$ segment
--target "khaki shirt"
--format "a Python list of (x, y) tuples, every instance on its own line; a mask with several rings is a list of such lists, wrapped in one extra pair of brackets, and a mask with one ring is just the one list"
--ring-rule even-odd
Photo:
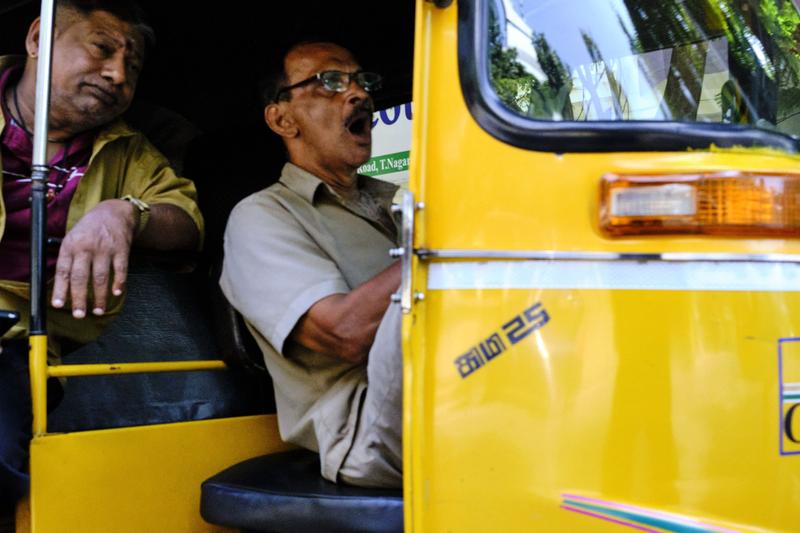
[[(238, 204), (230, 215), (225, 236), (225, 257), (220, 284), (229, 301), (244, 317), (262, 351), (274, 384), (280, 433), (283, 439), (320, 453), (324, 478), (334, 481), (353, 440), (361, 401), (367, 386), (365, 363), (355, 364), (313, 352), (288, 339), (297, 322), (313, 304), (330, 295), (347, 292), (367, 281), (392, 264), (389, 248), (396, 246), (397, 230), (365, 216), (363, 211), (341, 200), (315, 176), (290, 163), (285, 165), (279, 183), (250, 196)], [(359, 189), (388, 213), (397, 186), (361, 175)]]
[[(89, 165), (76, 190), (69, 207), (67, 223), (67, 232), (73, 227), (81, 217), (103, 200), (118, 198), (128, 195), (140, 198), (150, 204), (171, 204), (184, 210), (194, 221), (202, 236), (203, 230), (203, 219), (196, 202), (196, 189), (190, 180), (176, 176), (163, 155), (140, 133), (130, 128), (121, 120), (116, 120), (101, 130), (95, 139)], [(109, 292), (108, 312), (101, 318), (91, 317), (81, 320), (74, 320), (69, 311), (48, 308), (48, 333), (83, 343), (93, 340), (120, 309), (123, 301), (122, 297), (113, 297)], [(29, 307), (29, 283), (0, 280), (0, 309), (20, 311), (22, 321), (5, 336), (11, 338), (27, 335)], [(5, 228), (5, 206), (0, 193), (0, 240)], [(0, 71), (20, 62), (17, 58), (1, 57), (0, 62)], [(0, 132), (6, 124), (0, 112)], [(3, 177), (0, 172), (0, 192)]]

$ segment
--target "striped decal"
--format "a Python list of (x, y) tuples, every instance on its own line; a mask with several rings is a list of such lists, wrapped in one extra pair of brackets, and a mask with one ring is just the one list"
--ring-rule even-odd
[(620, 260), (614, 261), (571, 260), (500, 260), (496, 261), (471, 261), (431, 262), (428, 274), (428, 290), (476, 289), (593, 289), (648, 290), (736, 291), (758, 291), (791, 292), (800, 291), (800, 263), (686, 261), (682, 262)]
[(782, 398), (784, 402), (790, 401), (791, 402), (797, 402), (800, 398), (800, 383), (782, 383)]
[(570, 494), (563, 494), (562, 509), (643, 531), (654, 533), (672, 532), (679, 533), (738, 533), (734, 530), (712, 525), (692, 518), (629, 505)]

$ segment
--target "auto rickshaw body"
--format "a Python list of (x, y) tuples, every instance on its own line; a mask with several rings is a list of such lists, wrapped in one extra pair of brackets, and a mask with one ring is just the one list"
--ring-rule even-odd
[[(417, 1), (414, 8), (413, 47), (413, 77), (395, 48), (384, 58), (386, 69), (414, 82), (411, 95), (398, 88), (378, 109), (393, 109), (392, 118), (412, 109), (407, 190), (402, 198), (401, 258), (404, 275), (396, 305), (403, 305), (405, 531), (614, 531), (624, 527), (648, 531), (800, 531), (800, 351), (800, 166), (797, 116), (800, 111), (800, 17), (796, 1), (543, 1)], [(31, 500), (20, 508), (18, 531), (222, 531), (199, 518), (200, 483), (218, 470), (249, 457), (283, 450), (274, 413), (56, 434), (47, 433), (40, 408), (31, 449)], [(49, 367), (33, 341), (33, 394), (41, 400), (44, 376), (199, 369), (224, 366), (219, 362), (159, 363), (153, 366)], [(400, 169), (409, 154), (390, 142), (392, 154), (377, 154), (365, 169)], [(384, 5), (372, 16), (360, 9), (358, 21), (387, 21), (396, 11)], [(302, 25), (302, 8), (280, 12)], [(380, 69), (380, 55), (369, 58)]]

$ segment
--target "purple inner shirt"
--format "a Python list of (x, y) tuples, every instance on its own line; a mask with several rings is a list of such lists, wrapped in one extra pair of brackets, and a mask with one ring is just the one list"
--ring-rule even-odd
[[(12, 114), (5, 104), (5, 92), (13, 77), (18, 78), (22, 69), (7, 69), (0, 77), (0, 99), (6, 124), (0, 136), (0, 152), (2, 159), (2, 194), (6, 212), (5, 230), (0, 239), (0, 279), (19, 281), (28, 281), (30, 276), (30, 225), (31, 207), (30, 203), (31, 189), (32, 140), (27, 132), (12, 118)], [(69, 205), (80, 180), (89, 164), (94, 138), (94, 131), (77, 135), (58, 151), (49, 163), (51, 170), (48, 175), (47, 227), (46, 238), (61, 238), (65, 235)], [(59, 246), (46, 246), (47, 277), (51, 278), (54, 274)]]

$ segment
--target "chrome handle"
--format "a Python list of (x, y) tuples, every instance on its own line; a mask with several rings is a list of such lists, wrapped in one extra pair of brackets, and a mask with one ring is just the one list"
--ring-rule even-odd
[(412, 274), (413, 236), (415, 211), (424, 207), (422, 203), (415, 204), (413, 194), (409, 190), (403, 193), (400, 206), (392, 206), (392, 212), (401, 212), (400, 247), (391, 249), (389, 253), (393, 257), (399, 257), (401, 261), (401, 281), (399, 293), (392, 295), (392, 302), (400, 303), (403, 314), (410, 314), (413, 301), (422, 299), (421, 295), (412, 294), (411, 278)]

